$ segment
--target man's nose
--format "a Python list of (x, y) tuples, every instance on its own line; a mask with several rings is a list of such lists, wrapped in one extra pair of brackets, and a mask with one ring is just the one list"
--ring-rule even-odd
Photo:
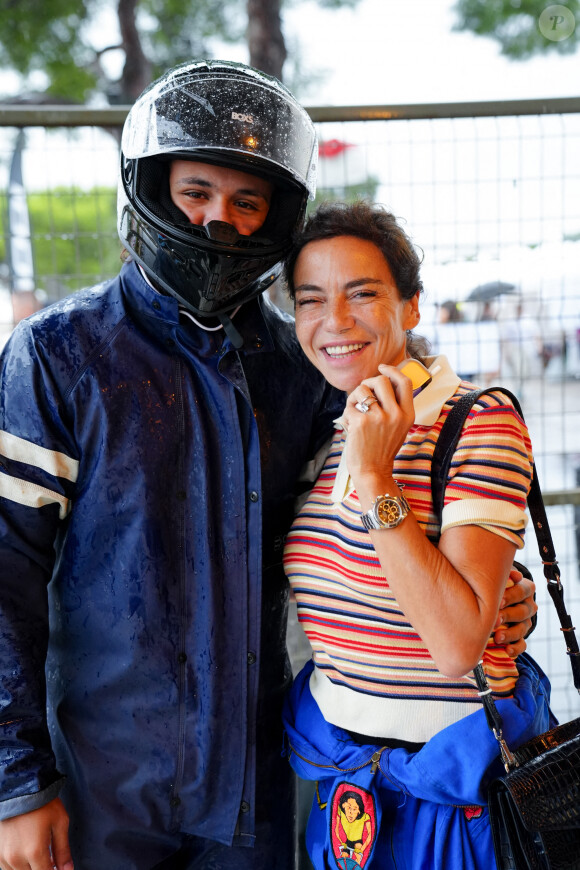
[(208, 203), (204, 211), (204, 217), (203, 222), (204, 226), (213, 221), (219, 221), (233, 225), (234, 223), (232, 216), (230, 207), (228, 202), (219, 198), (215, 198)]

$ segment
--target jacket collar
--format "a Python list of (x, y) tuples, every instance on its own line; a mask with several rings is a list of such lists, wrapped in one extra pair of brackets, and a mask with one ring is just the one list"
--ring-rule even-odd
[[(180, 312), (177, 300), (173, 297), (159, 292), (152, 284), (135, 262), (129, 262), (124, 265), (121, 271), (121, 278), (130, 295), (129, 302), (138, 312), (162, 322), (163, 326), (178, 327), (180, 322)], [(236, 314), (234, 320), (236, 327), (244, 339), (243, 352), (247, 354), (274, 350), (275, 347), (269, 324), (278, 316), (278, 312), (265, 294), (242, 305)], [(212, 333), (206, 332), (192, 321), (188, 321), (189, 336), (196, 333), (200, 336), (215, 336), (224, 348), (233, 350), (233, 346), (222, 330)]]
[(415, 420), (415, 425), (428, 426), (433, 426), (437, 420), (445, 403), (454, 395), (461, 381), (452, 369), (445, 355), (434, 357), (429, 357), (424, 361), (432, 375), (432, 380), (425, 389), (414, 398)]

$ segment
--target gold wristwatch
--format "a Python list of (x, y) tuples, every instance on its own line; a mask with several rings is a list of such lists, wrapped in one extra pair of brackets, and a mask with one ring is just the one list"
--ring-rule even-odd
[(377, 497), (375, 501), (372, 509), (361, 515), (361, 521), (364, 527), (369, 530), (391, 529), (397, 527), (409, 513), (410, 507), (407, 500), (403, 495), (393, 496), (386, 494)]

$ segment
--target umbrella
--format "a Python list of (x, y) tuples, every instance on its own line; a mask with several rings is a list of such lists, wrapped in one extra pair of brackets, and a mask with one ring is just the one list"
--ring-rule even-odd
[(504, 294), (513, 292), (515, 289), (515, 285), (509, 283), (496, 280), (485, 283), (476, 287), (470, 292), (465, 301), (472, 302), (485, 302)]

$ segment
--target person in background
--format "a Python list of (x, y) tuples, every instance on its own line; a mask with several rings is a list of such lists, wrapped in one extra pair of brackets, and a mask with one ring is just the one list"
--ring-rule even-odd
[(457, 303), (452, 300), (445, 300), (439, 307), (437, 324), (435, 328), (435, 345), (437, 353), (445, 355), (452, 368), (462, 379), (470, 381), (475, 377), (479, 367), (479, 353), (477, 329), (473, 324), (466, 321)]
[[(281, 557), (304, 467), (312, 466), (330, 434), (343, 400), (301, 353), (291, 318), (274, 309), (264, 292), (276, 279), (315, 186), (316, 136), (307, 113), (278, 81), (238, 63), (199, 60), (168, 71), (135, 102), (124, 127), (120, 161), (118, 231), (128, 259), (117, 278), (70, 297), (19, 324), (5, 348), (0, 367), (0, 675), (0, 866), (6, 870), (103, 870), (152, 870), (206, 867), (290, 870), (294, 865), (294, 777), (282, 755), (281, 704), (291, 676), (284, 642), (288, 593)], [(530, 584), (510, 597), (513, 606), (507, 640), (521, 650), (532, 607)]]
[(456, 302), (452, 300), (446, 300), (439, 306), (439, 311), (438, 322), (442, 324), (444, 323), (461, 322), (463, 321), (462, 314)]
[[(451, 463), (442, 517), (436, 516), (431, 493), (431, 462), (438, 435), (450, 408), (474, 386), (456, 376), (444, 356), (430, 357), (423, 341), (413, 332), (420, 319), (420, 261), (411, 242), (392, 215), (381, 207), (362, 202), (322, 206), (308, 221), (287, 261), (287, 279), (295, 307), (297, 336), (306, 355), (332, 385), (348, 394), (328, 457), (286, 540), (284, 564), (297, 604), (299, 618), (312, 645), (312, 657), (294, 683), (284, 711), (292, 764), (298, 773), (318, 781), (307, 832), (309, 854), (316, 870), (340, 866), (344, 843), (335, 822), (345, 788), (365, 809), (365, 839), (357, 828), (354, 860), (380, 868), (427, 867), (437, 870), (490, 870), (494, 855), (485, 792), (490, 770), (502, 771), (497, 744), (488, 728), (472, 671), (481, 659), (504, 719), (508, 745), (516, 745), (551, 726), (548, 681), (530, 659), (513, 661), (496, 641), (492, 631), (516, 550), (523, 546), (526, 502), (533, 466), (530, 440), (524, 422), (500, 390), (475, 402)], [(422, 378), (414, 384), (401, 367), (409, 364)]]
[(518, 393), (520, 401), (524, 401), (528, 381), (535, 377), (540, 377), (541, 367), (542, 339), (538, 317), (532, 315), (526, 308), (522, 299), (518, 299), (507, 316), (501, 322), (501, 343), (502, 373), (507, 383), (512, 384)]

